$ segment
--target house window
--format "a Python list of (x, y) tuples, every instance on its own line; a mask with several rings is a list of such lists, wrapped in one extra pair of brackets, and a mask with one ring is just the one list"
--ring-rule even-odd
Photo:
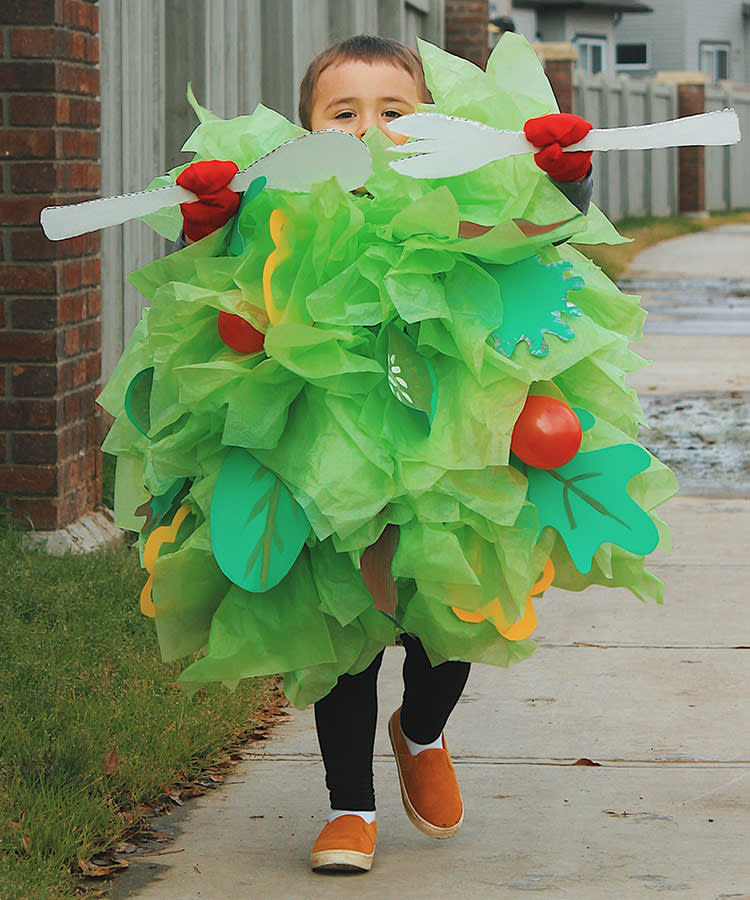
[(699, 45), (699, 66), (701, 71), (707, 73), (713, 82), (730, 79), (730, 52), (731, 44), (727, 43), (702, 41)]
[(620, 43), (616, 45), (615, 65), (618, 70), (623, 69), (633, 70), (638, 69), (647, 69), (649, 66), (648, 62), (647, 43)]
[(573, 41), (578, 51), (578, 67), (583, 70), (592, 74), (596, 74), (607, 69), (607, 43), (606, 38), (599, 36), (577, 35)]

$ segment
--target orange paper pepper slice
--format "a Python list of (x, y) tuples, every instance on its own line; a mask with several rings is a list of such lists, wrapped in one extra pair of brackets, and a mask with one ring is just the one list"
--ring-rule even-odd
[(480, 609), (475, 611), (468, 611), (452, 607), (454, 614), (464, 622), (473, 623), (478, 623), (487, 619), (492, 621), (499, 633), (508, 640), (515, 641), (523, 640), (531, 635), (537, 626), (538, 622), (532, 599), (533, 595), (544, 592), (553, 582), (555, 572), (553, 562), (549, 558), (546, 563), (540, 580), (535, 583), (528, 596), (523, 616), (514, 623), (509, 623), (505, 617), (499, 598), (495, 598)]

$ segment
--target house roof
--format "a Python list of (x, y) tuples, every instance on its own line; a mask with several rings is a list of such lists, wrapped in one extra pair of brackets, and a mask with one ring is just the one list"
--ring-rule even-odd
[(513, 0), (513, 6), (518, 9), (563, 9), (586, 8), (616, 12), (644, 13), (653, 11), (652, 7), (638, 0)]

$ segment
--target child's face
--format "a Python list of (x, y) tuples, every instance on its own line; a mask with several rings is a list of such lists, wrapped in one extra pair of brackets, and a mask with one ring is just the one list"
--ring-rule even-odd
[(325, 68), (318, 78), (315, 87), (311, 112), (311, 130), (333, 128), (347, 132), (361, 138), (371, 126), (378, 127), (394, 144), (403, 144), (407, 137), (389, 131), (389, 126), (396, 118), (414, 111), (416, 103), (421, 100), (418, 86), (408, 71), (387, 61), (366, 62), (359, 60), (346, 60)]

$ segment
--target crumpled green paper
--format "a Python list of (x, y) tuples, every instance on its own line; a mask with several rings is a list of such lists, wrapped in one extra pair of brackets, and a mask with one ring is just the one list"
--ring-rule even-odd
[[(151, 302), (99, 401), (116, 417), (104, 448), (117, 456), (117, 518), (133, 527), (135, 501), (168, 493), (178, 479), (188, 479), (192, 531), (162, 552), (154, 566), (152, 592), (161, 651), (167, 660), (201, 651), (180, 679), (189, 691), (204, 683), (281, 672), (291, 701), (301, 707), (327, 694), (343, 672), (360, 672), (403, 628), (420, 637), (433, 664), (452, 658), (507, 665), (533, 653), (533, 641), (506, 641), (490, 622), (464, 622), (451, 607), (472, 611), (498, 597), (508, 622), (520, 618), (530, 591), (550, 555), (557, 571), (555, 585), (578, 591), (590, 583), (628, 586), (640, 596), (661, 597), (658, 579), (646, 571), (643, 559), (607, 543), (598, 548), (586, 576), (575, 568), (560, 536), (542, 527), (524, 475), (509, 463), (511, 433), (531, 387), (540, 382), (554, 385), (569, 403), (595, 415), (595, 425), (584, 433), (583, 451), (635, 441), (643, 413), (625, 378), (644, 363), (627, 345), (639, 336), (644, 314), (635, 297), (623, 294), (588, 260), (561, 240), (616, 242), (621, 239), (597, 209), (582, 216), (533, 163), (531, 155), (504, 160), (452, 179), (412, 180), (389, 168), (386, 136), (374, 129), (366, 135), (374, 170), (363, 191), (344, 194), (333, 179), (302, 195), (264, 189), (236, 218), (211, 236), (131, 274), (131, 281)], [(252, 593), (231, 582), (214, 559), (210, 525), (213, 488), (230, 448), (242, 448), (285, 485), (312, 527), (305, 545), (281, 583)], [(518, 130), (527, 118), (554, 110), (554, 98), (534, 53), (521, 37), (509, 34), (498, 43), (485, 72), (422, 41), (420, 47), (436, 111)], [(504, 321), (503, 296), (485, 267), (509, 265), (536, 256), (546, 265), (564, 267), (577, 279), (575, 336), (538, 358), (520, 344), (509, 358), (496, 352), (490, 336)], [(184, 147), (200, 159), (231, 158), (242, 168), (301, 130), (262, 105), (251, 115), (223, 121), (193, 102), (201, 122)], [(359, 573), (359, 558), (390, 523), (402, 529), (392, 568), (400, 598), (392, 621), (375, 609)], [(395, 327), (423, 362), (435, 388), (423, 403), (430, 427), (389, 388), (389, 338)], [(676, 489), (672, 474), (655, 460), (629, 483), (630, 496), (652, 517), (665, 544), (669, 533), (652, 510)], [(265, 335), (264, 352), (244, 356), (224, 346), (215, 324), (220, 310), (243, 316)], [(141, 434), (126, 415), (125, 395), (134, 375), (150, 366), (155, 370), (148, 404), (149, 436)], [(275, 248), (268, 226), (274, 209), (284, 215), (288, 247), (269, 278), (275, 311), (270, 322), (263, 282), (266, 261)], [(175, 236), (180, 212), (173, 208), (148, 219), (160, 233)], [(513, 221), (518, 218), (538, 224), (566, 223), (546, 234), (526, 238)], [(494, 227), (480, 238), (458, 238), (462, 219)], [(246, 250), (234, 256), (227, 247), (235, 225)], [(173, 183), (177, 169), (153, 183)]]

